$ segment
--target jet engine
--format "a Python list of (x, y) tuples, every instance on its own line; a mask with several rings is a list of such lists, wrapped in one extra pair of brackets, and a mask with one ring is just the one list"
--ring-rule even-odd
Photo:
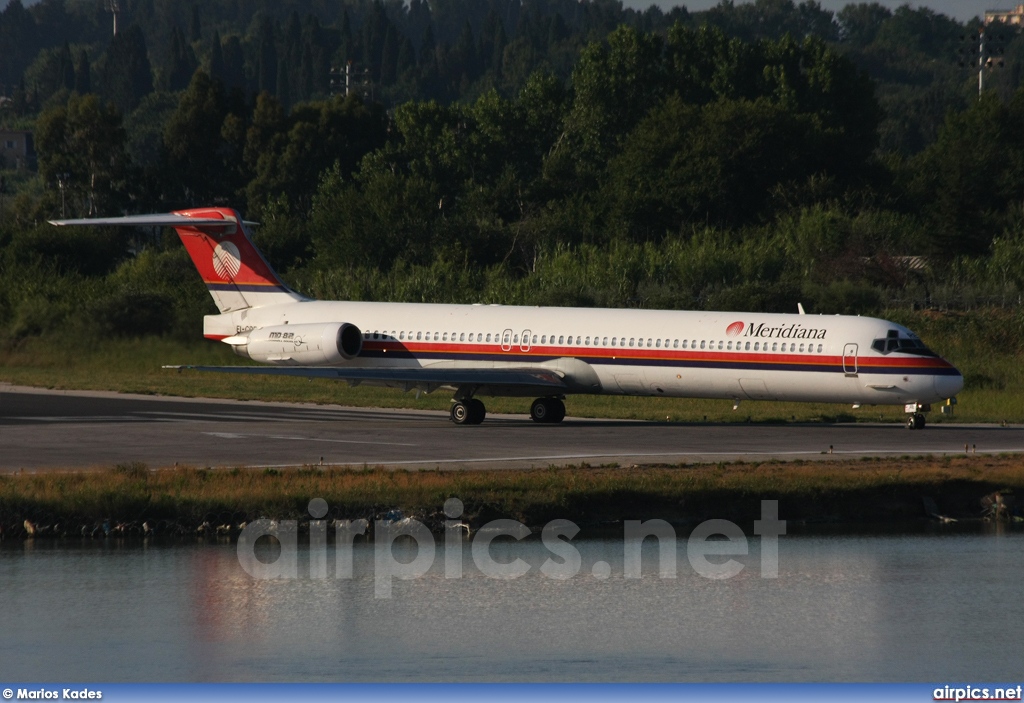
[(325, 324), (298, 324), (273, 326), (254, 329), (243, 336), (229, 338), (224, 341), (232, 345), (235, 353), (255, 361), (277, 365), (316, 366), (327, 366), (340, 364), (358, 356), (362, 347), (362, 334), (359, 328), (349, 323), (329, 323)]

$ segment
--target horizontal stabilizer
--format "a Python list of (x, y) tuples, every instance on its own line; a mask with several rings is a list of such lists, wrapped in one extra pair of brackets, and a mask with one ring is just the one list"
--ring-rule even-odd
[[(225, 218), (216, 218), (190, 217), (173, 213), (163, 213), (104, 218), (91, 218), (60, 220), (49, 220), (50, 224), (60, 226), (143, 226), (156, 227), (160, 226), (179, 227), (224, 226)], [(244, 221), (245, 226), (253, 226), (259, 223)]]

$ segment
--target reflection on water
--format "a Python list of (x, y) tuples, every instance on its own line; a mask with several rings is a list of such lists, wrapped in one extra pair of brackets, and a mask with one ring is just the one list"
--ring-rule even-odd
[[(539, 541), (495, 542), (491, 551), (499, 562), (521, 557), (534, 567), (523, 578), (503, 581), (482, 577), (465, 548), (464, 578), (446, 580), (440, 552), (429, 574), (417, 580), (395, 582), (391, 600), (374, 599), (373, 545), (356, 544), (354, 579), (257, 581), (240, 569), (233, 545), (152, 545), (70, 541), (5, 544), (0, 551), (0, 680), (154, 681), (267, 680), (310, 681), (619, 680), (623, 681), (996, 680), (1020, 675), (1024, 612), (1019, 586), (1024, 580), (1024, 534), (782, 537), (778, 579), (761, 579), (757, 539), (752, 539), (741, 574), (725, 581), (702, 578), (688, 566), (685, 541), (679, 544), (677, 579), (659, 579), (655, 545), (645, 543), (643, 579), (623, 579), (623, 541), (612, 539), (575, 540), (584, 564), (579, 576), (565, 581), (547, 579), (537, 569), (551, 555)], [(590, 568), (600, 560), (612, 565), (609, 579), (597, 579)]]

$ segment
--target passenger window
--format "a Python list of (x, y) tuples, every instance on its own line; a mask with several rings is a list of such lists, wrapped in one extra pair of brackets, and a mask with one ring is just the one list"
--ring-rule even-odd
[(542, 335), (541, 338), (541, 344), (546, 344), (546, 335)]
[(688, 341), (684, 339), (682, 342), (682, 347), (683, 349), (687, 349), (688, 347)]
[(465, 333), (460, 333), (459, 336), (459, 341), (465, 341)]
[(673, 348), (678, 348), (679, 346), (679, 340), (677, 339), (676, 338), (673, 342)]
[(718, 344), (718, 350), (722, 350), (723, 348), (723, 342), (719, 341)]
[(519, 338), (517, 333), (513, 338), (513, 342), (514, 344), (518, 344), (519, 342)]
[(592, 339), (588, 336), (587, 336), (584, 341), (585, 346), (590, 344), (590, 339)]
[(822, 353), (823, 349), (823, 347), (820, 343), (817, 347), (817, 353)]
[(773, 343), (772, 346), (772, 352), (777, 351), (777, 343)]
[(732, 344), (734, 344), (730, 341), (727, 345), (727, 350), (731, 351), (732, 349)]
[(751, 346), (750, 342), (746, 342), (745, 345), (745, 351), (750, 351)]
[(759, 342), (755, 342), (753, 348), (754, 351), (759, 351)]
[(442, 341), (448, 341), (448, 333), (444, 333), (443, 336)]
[(403, 330), (401, 333), (400, 331), (399, 338), (400, 340), (404, 340), (405, 338), (405, 334)]
[(632, 347), (634, 346), (635, 342), (635, 338), (630, 338), (629, 342), (629, 346)]
[(422, 336), (422, 334), (421, 332), (417, 332), (416, 334), (416, 338), (417, 340), (421, 340)]
[(564, 336), (559, 336), (558, 340), (558, 344), (563, 344), (564, 342)]
[(804, 344), (800, 344), (799, 349), (799, 350), (801, 353), (804, 352)]
[(491, 340), (491, 335), (489, 332), (486, 336), (486, 342), (490, 342)]
[(661, 346), (661, 340), (660, 338), (656, 340), (656, 345), (655, 343), (656, 348), (660, 348)]
[(537, 335), (533, 335), (531, 343), (535, 345), (536, 344), (537, 344), (538, 339)]
[(703, 339), (700, 344), (700, 349), (705, 349), (706, 342)]

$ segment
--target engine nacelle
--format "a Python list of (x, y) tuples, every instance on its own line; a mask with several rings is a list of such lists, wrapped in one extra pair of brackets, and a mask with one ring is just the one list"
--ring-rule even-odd
[(342, 363), (358, 356), (362, 347), (362, 333), (357, 326), (347, 323), (329, 323), (325, 324), (300, 324), (272, 326), (251, 330), (240, 344), (233, 344), (234, 353), (259, 362), (280, 365), (313, 366), (328, 366)]

